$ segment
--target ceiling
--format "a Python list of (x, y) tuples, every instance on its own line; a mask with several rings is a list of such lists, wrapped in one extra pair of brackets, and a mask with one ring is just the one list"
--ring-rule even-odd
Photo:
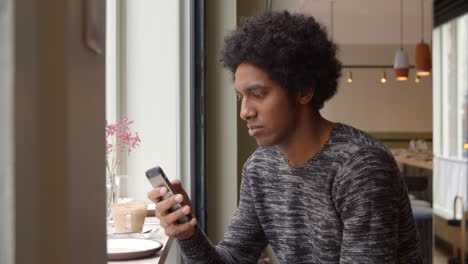
[[(400, 44), (400, 0), (334, 0), (334, 28), (333, 32), (334, 40), (340, 44)], [(421, 41), (421, 0), (403, 0), (403, 44), (415, 44)], [(298, 11), (304, 13), (312, 15), (324, 24), (329, 28), (331, 19), (331, 0), (301, 0), (296, 2)], [(432, 38), (432, 0), (424, 0), (424, 38), (425, 42), (430, 42)]]

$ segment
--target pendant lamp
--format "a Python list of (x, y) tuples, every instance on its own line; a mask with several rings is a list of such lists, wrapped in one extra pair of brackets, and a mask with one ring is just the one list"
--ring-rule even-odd
[(352, 83), (353, 81), (352, 73), (350, 70), (348, 73), (347, 81), (348, 83)]
[(424, 4), (423, 0), (421, 0), (421, 43), (420, 43), (416, 46), (415, 55), (415, 66), (416, 74), (419, 76), (426, 76), (430, 75), (431, 63), (431, 56), (430, 52), (429, 45), (424, 42)]
[(421, 77), (420, 76), (416, 74), (415, 77), (415, 83), (420, 83), (421, 81)]
[(400, 49), (396, 52), (395, 56), (394, 65), (396, 80), (399, 81), (404, 81), (408, 80), (409, 68), (409, 60), (408, 55), (404, 49), (403, 48), (403, 5), (402, 0), (400, 0)]
[(385, 70), (384, 70), (381, 75), (380, 83), (381, 82), (382, 83), (386, 83), (387, 81), (386, 73)]
[(394, 67), (396, 79), (398, 81), (404, 81), (408, 80), (409, 70), (409, 60), (408, 55), (405, 50), (401, 49), (396, 52), (395, 56)]

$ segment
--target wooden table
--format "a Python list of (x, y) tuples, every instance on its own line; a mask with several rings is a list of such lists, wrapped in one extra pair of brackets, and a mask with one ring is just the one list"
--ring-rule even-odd
[(159, 220), (155, 217), (147, 217), (145, 221), (145, 226), (150, 226), (153, 228), (158, 228), (157, 232), (152, 233), (147, 239), (157, 240), (163, 244), (163, 248), (158, 252), (155, 255), (140, 259), (121, 261), (123, 260), (115, 261), (109, 261), (106, 263), (121, 264), (164, 264), (167, 257), (172, 244), (173, 240), (164, 234), (164, 229), (159, 226)]
[(396, 161), (401, 164), (415, 167), (429, 170), (433, 170), (433, 162), (431, 158), (430, 160), (424, 159), (419, 159), (418, 157), (418, 153), (407, 152), (403, 152), (399, 150), (392, 149), (391, 151)]
[(397, 162), (402, 164), (424, 169), (433, 170), (433, 163), (432, 161), (418, 160), (413, 158), (401, 157), (395, 157), (395, 159)]

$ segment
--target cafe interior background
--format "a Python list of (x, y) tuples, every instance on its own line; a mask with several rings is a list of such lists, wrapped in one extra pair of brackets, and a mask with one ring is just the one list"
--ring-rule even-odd
[[(461, 253), (457, 250), (466, 237), (457, 221), (466, 216), (468, 193), (467, 171), (468, 155), (468, 82), (467, 78), (468, 48), (468, 9), (465, 3), (443, 0), (292, 0), (288, 1), (240, 0), (171, 1), (155, 0), (108, 0), (104, 15), (88, 24), (86, 1), (60, 1), (46, 0), (40, 2), (3, 0), (0, 5), (0, 33), (4, 37), (0, 38), (0, 190), (0, 263), (105, 263), (106, 224), (106, 189), (104, 153), (104, 124), (128, 116), (141, 139), (140, 146), (122, 161), (119, 171), (121, 176), (120, 196), (143, 201), (151, 187), (144, 176), (144, 170), (160, 164), (171, 179), (181, 179), (194, 202), (194, 209), (202, 227), (215, 244), (220, 241), (238, 202), (240, 172), (244, 161), (256, 147), (239, 116), (231, 75), (219, 65), (217, 56), (223, 37), (245, 17), (267, 10), (285, 10), (313, 15), (327, 27), (331, 37), (339, 45), (339, 57), (344, 65), (338, 93), (321, 111), (326, 118), (360, 128), (384, 142), (393, 151), (408, 185), (426, 263), (444, 263)], [(429, 76), (417, 77), (415, 65), (416, 46), (422, 42), (428, 44), (432, 65)], [(402, 48), (408, 55), (409, 77), (404, 81), (397, 81), (394, 68), (395, 56)], [(98, 33), (82, 34), (95, 23), (105, 25), (105, 38)], [(167, 263), (180, 263), (177, 246), (173, 246)], [(275, 264), (274, 253), (268, 248), (264, 253)]]

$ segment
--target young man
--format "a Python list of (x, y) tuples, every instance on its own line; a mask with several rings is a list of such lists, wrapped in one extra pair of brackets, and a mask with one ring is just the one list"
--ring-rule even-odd
[[(188, 199), (184, 192), (164, 201), (159, 198), (168, 191), (164, 188), (155, 189), (148, 194), (149, 198), (157, 204), (157, 214), (167, 235), (177, 238), (186, 263), (257, 263), (261, 251), (269, 242), (281, 263), (422, 263), (418, 245), (417, 233), (405, 185), (392, 156), (384, 146), (363, 132), (347, 125), (331, 122), (323, 118), (319, 111), (327, 100), (335, 94), (342, 64), (336, 59), (336, 47), (327, 37), (325, 29), (311, 17), (297, 14), (270, 12), (246, 19), (242, 26), (226, 37), (221, 56), (222, 63), (234, 73), (236, 91), (241, 105), (240, 116), (246, 121), (249, 134), (255, 138), (259, 147), (246, 162), (243, 169), (239, 206), (222, 241), (217, 246), (213, 246), (196, 224), (195, 218), (188, 223), (178, 225), (174, 221), (190, 212), (190, 203), (174, 213), (167, 213), (167, 208)], [(180, 189), (180, 182), (175, 182), (176, 187)]]

